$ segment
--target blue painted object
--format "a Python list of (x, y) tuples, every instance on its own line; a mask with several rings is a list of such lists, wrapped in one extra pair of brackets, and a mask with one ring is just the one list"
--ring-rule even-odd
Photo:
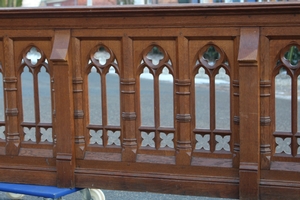
[(44, 186), (38, 185), (22, 184), (4, 183), (0, 183), (0, 191), (14, 193), (23, 194), (28, 195), (55, 199), (73, 193), (77, 191), (82, 190), (81, 188), (60, 188), (52, 186)]

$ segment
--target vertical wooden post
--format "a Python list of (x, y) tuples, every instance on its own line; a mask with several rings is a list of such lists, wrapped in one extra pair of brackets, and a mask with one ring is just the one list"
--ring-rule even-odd
[(181, 70), (189, 68), (188, 57), (188, 39), (180, 35), (177, 40), (177, 56), (178, 60), (177, 61), (178, 65), (176, 69), (177, 74), (175, 85), (176, 83), (176, 107), (178, 110), (175, 109), (176, 117), (177, 140), (176, 159), (176, 165), (190, 165), (191, 161), (191, 154), (192, 150), (191, 141), (191, 127), (190, 92), (191, 85), (190, 76), (189, 70)]
[(240, 166), (239, 170), (240, 180), (240, 199), (258, 199), (259, 197), (260, 162), (260, 90), (260, 86), (259, 81), (260, 81), (258, 49), (259, 47), (259, 28), (241, 28), (239, 51), (238, 56), (239, 70), (240, 106)]
[(74, 167), (75, 163), (74, 152), (74, 125), (73, 118), (74, 114), (73, 109), (72, 81), (71, 65), (68, 61), (68, 54), (70, 39), (70, 30), (56, 30), (55, 33), (53, 47), (50, 59), (52, 63), (54, 76), (55, 104), (56, 118), (55, 116), (54, 130), (56, 134), (57, 144), (56, 148), (57, 156), (56, 154), (57, 176), (57, 187), (75, 187), (74, 174)]
[(261, 132), (261, 142), (260, 146), (261, 160), (261, 169), (270, 169), (271, 161), (271, 142), (270, 137), (271, 127), (270, 106), (271, 80), (272, 69), (269, 65), (270, 61), (269, 49), (269, 40), (270, 39), (265, 36), (261, 36), (260, 40), (261, 48), (260, 54), (261, 58), (261, 77), (260, 86), (261, 90), (260, 94), (261, 102), (261, 114), (260, 118)]
[(122, 41), (122, 48), (123, 62), (121, 68), (121, 100), (122, 98), (121, 104), (122, 120), (123, 140), (122, 161), (132, 162), (136, 161), (137, 148), (136, 129), (136, 122), (135, 99), (135, 82), (136, 84), (135, 78), (133, 61), (132, 40), (128, 36), (124, 35)]
[(77, 38), (73, 38), (72, 41), (72, 51), (73, 59), (72, 59), (75, 70), (73, 70), (73, 88), (74, 102), (74, 106), (75, 112), (74, 110), (75, 140), (75, 155), (77, 159), (84, 159), (85, 153), (85, 146), (86, 148), (84, 133), (85, 130), (84, 123), (83, 98), (83, 86), (82, 67), (80, 61), (80, 40)]
[(20, 144), (20, 135), (18, 127), (19, 127), (18, 119), (17, 96), (17, 78), (14, 60), (13, 40), (7, 37), (4, 37), (4, 83), (5, 99), (6, 97), (5, 103), (6, 103), (5, 107), (6, 121), (8, 122), (6, 126), (7, 141), (6, 146), (6, 155), (11, 155), (11, 156), (19, 154)]

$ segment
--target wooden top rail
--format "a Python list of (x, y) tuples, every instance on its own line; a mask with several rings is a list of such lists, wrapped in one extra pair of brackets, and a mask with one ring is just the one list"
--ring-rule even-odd
[[(26, 8), (0, 9), (0, 15), (1, 23), (0, 27), (7, 28), (11, 27), (11, 20), (14, 20), (14, 28), (34, 27), (79, 28), (119, 27), (130, 26), (138, 27), (153, 26), (163, 26), (174, 27), (179, 26), (190, 27), (202, 25), (213, 26), (271, 26), (275, 24), (282, 25), (292, 26), (298, 23), (298, 18), (300, 6), (299, 2), (285, 2), (275, 3), (229, 3), (207, 4), (181, 4), (162, 6), (163, 5), (140, 6), (123, 6), (91, 7), (52, 7)], [(94, 19), (105, 18), (111, 16), (110, 20), (86, 20), (89, 18)], [(20, 21), (34, 19), (34, 22), (22, 23)], [(57, 21), (57, 17), (67, 19)], [(133, 17), (140, 17), (138, 22)], [(282, 16), (275, 19), (273, 15)], [(149, 16), (154, 18), (155, 20), (148, 19)], [(79, 21), (78, 18), (84, 18)], [(47, 21), (42, 23), (45, 19)]]

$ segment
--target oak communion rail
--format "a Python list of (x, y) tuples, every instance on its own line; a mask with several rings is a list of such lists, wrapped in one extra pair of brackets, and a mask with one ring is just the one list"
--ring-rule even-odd
[[(3, 85), (0, 99), (3, 108), (0, 115), (0, 181), (7, 182), (28, 183), (66, 187), (79, 187), (139, 191), (249, 199), (298, 199), (300, 195), (300, 133), (298, 99), (300, 64), (300, 3), (212, 4), (161, 6), (137, 6), (133, 7), (6, 9), (0, 10), (0, 57)], [(282, 87), (284, 98), (278, 101), (276, 91)], [(221, 74), (225, 77), (226, 84), (220, 86), (218, 81)], [(164, 83), (163, 77), (169, 78)], [(204, 84), (202, 77), (206, 77)]]

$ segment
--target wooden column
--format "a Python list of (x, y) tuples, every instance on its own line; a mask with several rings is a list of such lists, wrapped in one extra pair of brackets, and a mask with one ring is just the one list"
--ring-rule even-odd
[(55, 103), (55, 107), (56, 115), (54, 125), (54, 130), (56, 134), (57, 144), (56, 148), (57, 156), (56, 154), (57, 177), (57, 187), (74, 187), (75, 182), (74, 177), (74, 164), (75, 166), (74, 157), (74, 123), (73, 118), (74, 114), (73, 110), (72, 79), (72, 75), (71, 66), (68, 60), (68, 52), (70, 40), (70, 30), (56, 30), (55, 33), (52, 52), (50, 58), (52, 64), (54, 76)]
[(188, 70), (189, 65), (188, 60), (188, 39), (180, 35), (177, 40), (177, 61), (178, 65), (176, 71), (177, 78), (175, 83), (176, 85), (175, 91), (176, 95), (175, 100), (176, 98), (175, 107), (177, 108), (176, 112), (176, 125), (175, 125), (177, 132), (177, 139), (176, 160), (176, 165), (190, 165), (191, 161), (191, 154), (192, 150), (191, 141), (191, 126), (190, 93), (191, 84), (190, 77), (190, 70)]
[(83, 98), (83, 86), (82, 67), (80, 61), (80, 40), (77, 38), (72, 38), (72, 52), (73, 58), (72, 56), (73, 65), (75, 69), (73, 71), (73, 88), (74, 102), (74, 106), (75, 112), (74, 110), (75, 140), (75, 154), (77, 159), (84, 159), (86, 143), (84, 135), (85, 129), (84, 123)]
[[(239, 103), (239, 68), (237, 67), (233, 67), (231, 72), (233, 75), (233, 79), (232, 83), (233, 87), (233, 101), (231, 105), (233, 106), (233, 127), (232, 131), (233, 135), (233, 167), (237, 169), (239, 168), (240, 160), (240, 131), (239, 126), (240, 128)], [(240, 37), (235, 38), (235, 52), (238, 52), (239, 48), (239, 45)], [(238, 62), (236, 59), (235, 64), (235, 66), (238, 66)]]
[(260, 146), (261, 160), (261, 169), (270, 169), (271, 161), (271, 136), (270, 138), (271, 128), (270, 106), (271, 100), (271, 76), (273, 68), (268, 64), (270, 64), (269, 45), (269, 39), (265, 36), (261, 35), (260, 39), (261, 49), (260, 53), (261, 67), (260, 89), (261, 89), (260, 95), (261, 103), (260, 101), (261, 109), (260, 123), (261, 127), (261, 142)]
[(241, 28), (239, 51), (238, 55), (239, 71), (239, 82), (240, 116), (240, 165), (239, 169), (240, 181), (240, 199), (258, 199), (259, 197), (260, 160), (260, 87), (259, 81), (260, 81), (258, 54), (259, 40), (259, 28)]
[(14, 58), (13, 40), (7, 37), (4, 37), (4, 75), (4, 83), (5, 99), (6, 97), (5, 104), (6, 102), (5, 108), (6, 122), (7, 120), (6, 129), (6, 136), (7, 140), (6, 147), (6, 155), (14, 156), (19, 154), (20, 144), (20, 135), (18, 127), (19, 127), (18, 119), (17, 96), (17, 76), (15, 67)]
[(122, 161), (132, 162), (136, 161), (137, 148), (136, 129), (136, 122), (135, 99), (135, 83), (136, 83), (135, 79), (133, 59), (132, 43), (132, 39), (125, 35), (123, 36), (122, 43), (122, 48), (123, 62), (121, 68), (121, 102), (122, 122), (123, 140)]

